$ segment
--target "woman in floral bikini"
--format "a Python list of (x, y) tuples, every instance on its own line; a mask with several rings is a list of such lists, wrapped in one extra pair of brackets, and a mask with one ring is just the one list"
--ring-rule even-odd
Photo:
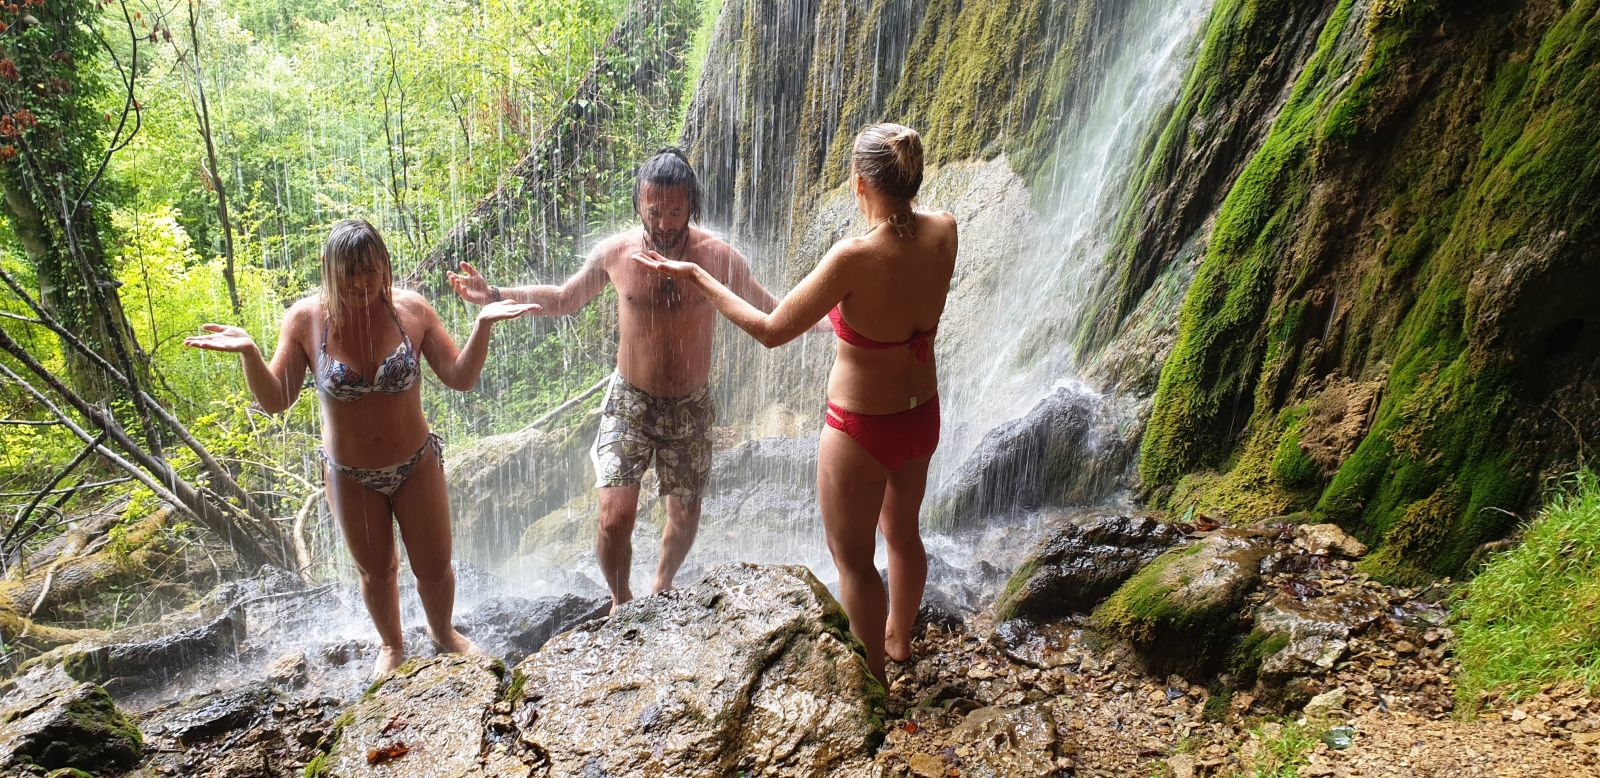
[(392, 527), (398, 525), (434, 642), (443, 651), (476, 653), (477, 647), (452, 627), (454, 592), (448, 500), (442, 464), (442, 445), (423, 416), (420, 399), (421, 359), (425, 358), (442, 383), (463, 392), (475, 386), (486, 358), (492, 323), (535, 311), (541, 306), (504, 301), (482, 307), (464, 348), (458, 349), (430, 304), (419, 294), (393, 287), (389, 253), (378, 231), (364, 220), (344, 220), (334, 226), (322, 251), (322, 292), (297, 301), (287, 312), (271, 363), (265, 361), (250, 335), (240, 327), (204, 324), (210, 334), (187, 338), (186, 346), (239, 354), (249, 387), (261, 407), (269, 413), (283, 412), (297, 400), (307, 368), (312, 369), (322, 411), (324, 475), (329, 503), (359, 572), (361, 593), (382, 642), (373, 675), (379, 676), (399, 666), (405, 659), (398, 596), (398, 560)]

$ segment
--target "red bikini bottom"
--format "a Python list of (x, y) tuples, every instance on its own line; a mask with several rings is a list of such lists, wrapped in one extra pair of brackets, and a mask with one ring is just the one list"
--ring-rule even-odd
[(863, 447), (872, 457), (889, 470), (896, 470), (908, 461), (930, 457), (937, 447), (940, 428), (940, 415), (938, 397), (936, 395), (914, 408), (891, 414), (878, 415), (854, 413), (828, 402), (826, 418), (827, 425), (844, 433)]

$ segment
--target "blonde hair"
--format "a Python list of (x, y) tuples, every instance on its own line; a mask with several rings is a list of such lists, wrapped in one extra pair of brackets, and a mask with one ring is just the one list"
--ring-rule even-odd
[(392, 307), (392, 292), (393, 276), (390, 256), (385, 243), (377, 229), (364, 219), (345, 219), (334, 225), (324, 245), (321, 257), (322, 302), (329, 318), (331, 328), (338, 331), (342, 316), (341, 289), (344, 281), (355, 270), (381, 270), (384, 280), (380, 294), (385, 305)]
[(909, 201), (916, 197), (923, 179), (924, 154), (920, 135), (914, 129), (893, 123), (877, 123), (864, 128), (857, 136), (853, 145), (852, 168), (873, 188), (885, 195)]

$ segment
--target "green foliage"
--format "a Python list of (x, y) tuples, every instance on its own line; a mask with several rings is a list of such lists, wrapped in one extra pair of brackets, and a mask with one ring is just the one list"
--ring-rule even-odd
[(1543, 512), (1528, 525), (1520, 545), (1488, 562), (1465, 588), (1463, 596), (1455, 603), (1456, 655), (1462, 667), (1457, 682), (1457, 700), (1463, 710), (1475, 711), (1483, 693), (1500, 693), (1513, 700), (1532, 694), (1547, 684), (1573, 683), (1592, 691), (1600, 688), (1600, 477), (1593, 471), (1584, 471), (1572, 476), (1549, 494)]
[(1252, 751), (1244, 755), (1245, 763), (1242, 774), (1254, 778), (1299, 778), (1299, 768), (1308, 765), (1308, 756), (1317, 744), (1319, 734), (1326, 726), (1321, 722), (1302, 721), (1298, 722), (1264, 722), (1250, 729)]

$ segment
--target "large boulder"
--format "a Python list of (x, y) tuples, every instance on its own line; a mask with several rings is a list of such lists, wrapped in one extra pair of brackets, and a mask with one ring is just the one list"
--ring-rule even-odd
[(461, 628), (487, 653), (517, 661), (537, 651), (552, 637), (580, 623), (606, 615), (610, 599), (581, 597), (571, 594), (533, 599), (510, 596), (497, 596), (484, 601), (459, 619)]
[(40, 668), (0, 685), (0, 775), (26, 775), (68, 768), (99, 774), (130, 768), (140, 759), (143, 747), (142, 734), (117, 708), (109, 694), (98, 685), (76, 681), (55, 668)]
[(870, 675), (840, 607), (808, 570), (800, 567), (738, 564), (715, 569), (696, 585), (633, 601), (610, 617), (587, 623), (554, 639), (514, 670), (521, 738), (549, 756), (554, 775), (793, 776), (849, 775), (863, 768), (883, 734), (883, 690)]
[(1109, 405), (1102, 396), (1073, 387), (1061, 387), (1041, 401), (1023, 417), (1003, 424), (989, 431), (948, 480), (939, 498), (930, 505), (925, 513), (932, 525), (952, 530), (975, 526), (995, 515), (1028, 510), (1047, 505), (1092, 504), (1117, 486), (1133, 449), (1124, 431), (1131, 423), (1117, 406)]
[(199, 662), (236, 653), (245, 633), (245, 608), (239, 604), (222, 606), (210, 603), (194, 609), (170, 615), (159, 621), (118, 630), (103, 637), (80, 642), (51, 653), (59, 657), (66, 672), (77, 680), (115, 685), (120, 692), (163, 682)]
[(532, 428), (484, 438), (465, 448), (451, 448), (445, 457), (457, 554), (485, 567), (493, 567), (506, 559), (517, 547), (518, 540), (529, 523), (553, 511), (593, 484), (590, 460), (586, 453), (595, 436), (599, 416), (587, 415), (571, 426), (547, 432)]
[(505, 668), (499, 661), (489, 657), (450, 654), (409, 662), (388, 676), (338, 718), (328, 739), (330, 748), (307, 765), (305, 775), (317, 778), (347, 776), (406, 776), (427, 775), (487, 778), (512, 775), (529, 775), (534, 758), (525, 754), (515, 737), (500, 737), (510, 729), (510, 717), (494, 709), (500, 700)]
[(1100, 514), (1078, 514), (1053, 517), (1051, 522), (1065, 524), (1047, 536), (1022, 566), (1012, 576), (995, 607), (997, 619), (1025, 618), (1038, 622), (1054, 621), (1076, 613), (1087, 613), (1105, 597), (1182, 537), (1176, 528), (1151, 518)]
[(1243, 529), (1222, 529), (1188, 546), (1166, 552), (1129, 579), (1092, 613), (1092, 626), (1130, 641), (1159, 673), (1167, 670), (1200, 671), (1213, 665), (1230, 639), (1240, 631), (1246, 597), (1260, 581), (1263, 562), (1275, 549), (1266, 533)]

